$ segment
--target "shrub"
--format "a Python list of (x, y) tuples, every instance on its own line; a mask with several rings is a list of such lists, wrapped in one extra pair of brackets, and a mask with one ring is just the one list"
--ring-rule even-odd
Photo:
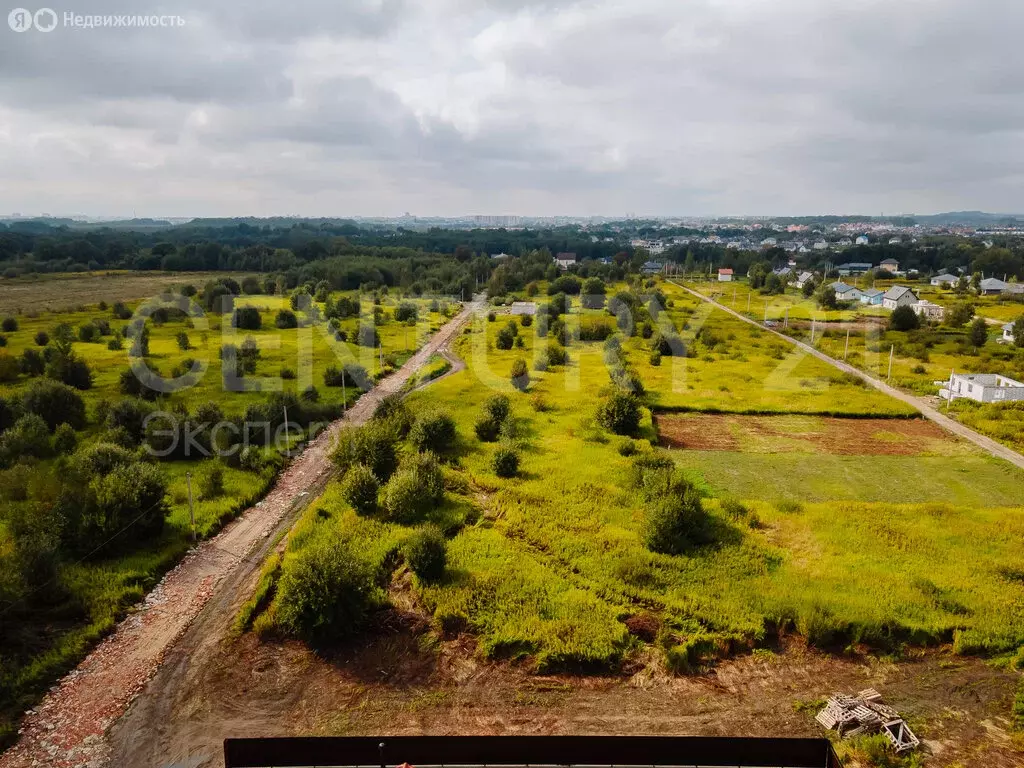
[(446, 412), (436, 411), (421, 415), (413, 425), (409, 434), (410, 440), (419, 452), (431, 451), (438, 454), (442, 454), (450, 451), (455, 447), (456, 435), (456, 427), (454, 419)]
[(550, 411), (551, 406), (541, 393), (535, 393), (530, 398), (530, 404), (534, 411), (539, 412), (537, 413)]
[(377, 330), (375, 326), (368, 324), (361, 324), (359, 327), (356, 341), (358, 346), (375, 348), (380, 345), (380, 338)]
[(484, 410), (487, 415), (499, 423), (504, 421), (509, 417), (511, 408), (511, 401), (505, 394), (496, 394), (489, 397), (484, 404)]
[(652, 551), (670, 555), (679, 555), (696, 545), (704, 543), (708, 540), (707, 516), (698, 493), (692, 485), (678, 482), (671, 491), (655, 497), (648, 501), (643, 531), (644, 544)]
[(301, 392), (300, 399), (301, 401), (307, 403), (317, 403), (320, 399), (320, 395), (315, 386), (309, 386)]
[(388, 395), (382, 398), (375, 409), (372, 419), (383, 424), (399, 438), (403, 438), (407, 436), (414, 422), (414, 416), (406, 404), (402, 395), (396, 393)]
[(609, 396), (599, 405), (597, 413), (597, 421), (602, 427), (620, 435), (631, 435), (637, 433), (641, 416), (640, 404), (638, 398), (632, 392), (616, 391)]
[(123, 343), (120, 336), (115, 336), (107, 342), (107, 346), (108, 350), (114, 351), (118, 351), (123, 349)]
[(748, 519), (751, 514), (749, 509), (739, 501), (728, 497), (721, 502), (722, 511), (734, 520), (740, 521)]
[(101, 335), (99, 329), (93, 323), (85, 323), (79, 327), (78, 334), (79, 341), (86, 343), (91, 343), (99, 340)]
[(550, 364), (555, 366), (568, 364), (569, 360), (569, 356), (567, 350), (562, 346), (555, 342), (549, 342), (546, 349), (547, 358)]
[(411, 469), (404, 469), (395, 473), (387, 484), (384, 494), (384, 505), (388, 519), (394, 522), (406, 524), (415, 522), (431, 508), (426, 500), (417, 473)]
[(0, 354), (0, 382), (12, 382), (16, 380), (22, 369), (20, 359), (12, 356), (5, 352)]
[(979, 348), (984, 346), (988, 340), (988, 327), (984, 318), (978, 317), (970, 324), (968, 335), (970, 342), (974, 347)]
[(296, 374), (294, 370), (290, 368), (284, 367), (280, 369), (279, 375), (281, 379), (288, 380), (292, 380), (296, 379)]
[(43, 380), (32, 383), (23, 396), (22, 405), (25, 412), (36, 414), (45, 420), (50, 430), (55, 430), (60, 423), (67, 423), (77, 431), (83, 429), (86, 424), (85, 404), (81, 396), (73, 389), (65, 384), (54, 381)]
[(487, 318), (489, 322), (495, 322), (496, 318), (496, 313), (493, 311), (489, 311), (491, 312), (488, 312)]
[(59, 425), (54, 433), (53, 440), (53, 449), (56, 454), (61, 455), (67, 455), (73, 453), (77, 446), (77, 437), (73, 428), (69, 425), (65, 423)]
[(0, 330), (6, 333), (17, 332), (19, 325), (17, 319), (12, 316), (7, 316), (0, 324)]
[(661, 366), (662, 356), (659, 350), (655, 350), (651, 352), (649, 358), (649, 362), (651, 366), (656, 367)]
[(28, 413), (17, 420), (12, 427), (0, 435), (0, 466), (7, 467), (26, 457), (44, 458), (50, 455), (51, 451), (50, 433), (47, 424), (42, 417), (33, 413)]
[(34, 340), (36, 344), (41, 347), (45, 347), (49, 342), (50, 338), (48, 333), (41, 330), (35, 334)]
[(138, 444), (144, 436), (146, 419), (153, 411), (153, 407), (139, 398), (123, 398), (112, 405), (108, 414), (107, 420), (108, 426), (112, 429), (123, 429), (133, 444)]
[(531, 327), (533, 323), (533, 316), (529, 314), (525, 314), (521, 316), (520, 321), (522, 327), (527, 328)]
[(443, 577), (447, 562), (446, 541), (440, 529), (434, 526), (427, 526), (413, 533), (406, 542), (404, 548), (404, 556), (410, 568), (417, 577), (426, 582), (436, 582)]
[(380, 482), (387, 482), (397, 468), (396, 436), (384, 425), (379, 422), (371, 422), (361, 427), (351, 428), (341, 434), (338, 445), (332, 456), (332, 460), (342, 473), (355, 464), (362, 464), (368, 467)]
[(910, 331), (919, 328), (920, 324), (920, 319), (910, 306), (904, 305), (896, 308), (890, 316), (888, 324), (889, 329), (895, 331)]
[(282, 309), (277, 314), (275, 320), (275, 324), (278, 329), (293, 329), (298, 327), (298, 319), (296, 315), (292, 310)]
[(404, 301), (399, 304), (395, 311), (395, 320), (399, 322), (415, 322), (418, 318), (418, 309), (416, 305), (411, 302)]
[(362, 626), (370, 612), (380, 604), (381, 599), (372, 570), (361, 558), (354, 547), (338, 536), (312, 542), (296, 553), (286, 556), (277, 589), (276, 608), (277, 623), (286, 632), (313, 642), (321, 642), (350, 636)]
[(185, 351), (189, 350), (191, 347), (190, 339), (185, 331), (180, 331), (176, 336), (176, 341), (180, 350)]
[(530, 377), (526, 362), (522, 358), (518, 358), (513, 364), (510, 373), (510, 378), (514, 387), (520, 391), (526, 391), (530, 382)]
[(217, 498), (224, 494), (224, 489), (223, 468), (216, 462), (209, 462), (200, 473), (198, 485), (200, 498), (206, 500)]
[(160, 393), (146, 384), (133, 369), (130, 368), (121, 372), (119, 379), (119, 392), (124, 395), (131, 397), (141, 398), (152, 402), (158, 398)]
[(380, 483), (370, 468), (362, 464), (355, 464), (348, 471), (344, 479), (343, 490), (343, 496), (359, 515), (371, 515), (377, 510)]
[(664, 333), (659, 332), (652, 337), (652, 346), (653, 350), (659, 352), (663, 357), (674, 356), (685, 357), (687, 353), (685, 345), (678, 334), (672, 332)]
[(74, 455), (74, 461), (81, 469), (85, 473), (91, 476), (105, 475), (111, 472), (115, 467), (131, 463), (132, 459), (132, 453), (121, 445), (105, 442), (98, 442), (82, 448)]
[(629, 457), (635, 455), (637, 451), (636, 445), (633, 440), (628, 439), (619, 443), (617, 451), (622, 457)]
[(519, 453), (513, 448), (509, 446), (500, 446), (494, 454), (492, 461), (492, 467), (496, 475), (503, 478), (510, 478), (515, 477), (518, 472), (520, 460)]
[(474, 426), (474, 431), (478, 439), (483, 442), (494, 442), (498, 439), (502, 424), (491, 416), (484, 414), (476, 422)]
[(496, 337), (495, 346), (501, 350), (511, 350), (513, 347), (517, 336), (507, 327), (500, 329)]
[(236, 328), (247, 330), (260, 330), (262, 327), (262, 318), (259, 309), (255, 307), (241, 307), (235, 310), (232, 326)]

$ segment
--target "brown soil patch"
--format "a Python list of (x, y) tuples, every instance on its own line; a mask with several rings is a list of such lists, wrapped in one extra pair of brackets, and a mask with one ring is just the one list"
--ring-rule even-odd
[(700, 676), (675, 677), (664, 673), (653, 650), (641, 655), (631, 666), (637, 673), (603, 676), (533, 675), (525, 664), (480, 662), (470, 637), (439, 643), (415, 623), (394, 618), (354, 645), (331, 653), (314, 653), (298, 642), (260, 642), (251, 636), (222, 644), (215, 655), (189, 668), (190, 681), (155, 732), (126, 729), (116, 741), (111, 765), (221, 766), (222, 738), (236, 736), (334, 735), (489, 735), (634, 734), (815, 737), (823, 733), (813, 719), (817, 702), (836, 692), (875, 687), (906, 717), (926, 744), (929, 766), (978, 765), (1001, 767), (1021, 765), (1022, 757), (1009, 733), (1008, 715), (1018, 675), (991, 667), (980, 660), (954, 657), (946, 650), (931, 650), (912, 660), (890, 663), (866, 656), (838, 657), (811, 650), (795, 639), (787, 639), (779, 653), (760, 653), (727, 660)]
[(952, 442), (951, 438), (937, 425), (924, 419), (851, 419), (809, 416), (755, 416), (699, 414), (660, 415), (655, 420), (662, 444), (672, 448), (713, 451), (790, 452), (824, 453), (835, 455), (885, 455), (912, 456), (935, 450), (937, 442)]

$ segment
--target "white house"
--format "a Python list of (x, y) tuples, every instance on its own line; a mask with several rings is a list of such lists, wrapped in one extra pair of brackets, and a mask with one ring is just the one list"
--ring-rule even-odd
[(515, 301), (510, 307), (510, 314), (515, 315), (528, 315), (532, 316), (536, 314), (537, 310), (537, 305), (535, 302)]
[(489, 257), (493, 260), (506, 260), (512, 257), (510, 256), (512, 255), (502, 252), (503, 253), (493, 254)]
[(558, 253), (555, 257), (555, 262), (558, 267), (563, 270), (569, 269), (577, 264), (577, 257), (575, 253)]
[(880, 268), (891, 273), (895, 273), (899, 271), (899, 263), (897, 260), (889, 258), (880, 262)]
[(951, 274), (947, 272), (931, 278), (930, 285), (934, 287), (940, 287), (945, 284), (956, 285), (960, 277)]
[(820, 240), (815, 242), (812, 246), (813, 250), (822, 251), (828, 249), (828, 244), (825, 240)]
[(835, 282), (829, 286), (835, 291), (835, 296), (838, 301), (859, 301), (863, 293), (855, 287), (842, 282)]
[(983, 294), (998, 294), (1008, 290), (1010, 284), (996, 278), (985, 278), (980, 283), (980, 292)]
[(945, 308), (926, 300), (922, 300), (911, 305), (914, 312), (923, 319), (930, 321), (937, 321), (941, 322), (944, 317), (945, 312)]
[(658, 274), (662, 272), (664, 268), (664, 264), (656, 261), (648, 261), (643, 264), (641, 268), (641, 273), (648, 275)]
[(796, 288), (802, 289), (806, 283), (814, 279), (814, 274), (808, 271), (804, 271), (799, 274), (796, 281)]
[(1014, 327), (1014, 323), (1008, 323), (1002, 326), (1002, 334), (1001, 341), (1007, 343), (1015, 343)]
[(897, 237), (893, 237), (888, 241), (889, 245), (898, 245), (902, 243), (901, 238)]
[(858, 245), (869, 245), (869, 239), (866, 235), (862, 235), (857, 237), (855, 243)]
[(771, 238), (766, 238), (761, 241), (760, 245), (765, 248), (772, 247), (777, 245), (777, 239), (770, 237)]
[(984, 403), (1015, 401), (1024, 401), (1024, 383), (996, 374), (952, 374), (949, 380), (939, 394), (943, 399), (952, 400), (963, 398), (967, 398)]
[(918, 303), (919, 299), (911, 289), (903, 286), (892, 286), (883, 296), (882, 304), (886, 309), (893, 310), (900, 306), (908, 306)]
[(719, 282), (729, 282), (733, 281), (734, 271), (728, 268), (720, 268), (718, 272), (718, 278)]

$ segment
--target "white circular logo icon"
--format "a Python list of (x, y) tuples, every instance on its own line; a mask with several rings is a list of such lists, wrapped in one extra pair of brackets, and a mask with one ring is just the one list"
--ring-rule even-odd
[(15, 8), (8, 14), (8, 23), (11, 29), (16, 32), (25, 32), (32, 28), (33, 20), (33, 15), (29, 10), (22, 8)]
[(33, 19), (36, 29), (42, 32), (51, 32), (57, 25), (57, 14), (52, 9), (46, 8), (42, 8), (35, 13)]

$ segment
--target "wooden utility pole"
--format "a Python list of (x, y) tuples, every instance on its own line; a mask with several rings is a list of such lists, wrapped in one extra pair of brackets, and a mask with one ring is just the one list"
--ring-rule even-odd
[(850, 330), (848, 327), (847, 332), (843, 360), (846, 361), (848, 355), (850, 336)]
[(197, 541), (196, 527), (195, 522), (193, 503), (193, 498), (191, 482), (191, 473), (187, 471), (186, 475), (189, 509), (193, 543)]
[(768, 317), (768, 306), (769, 302), (767, 299), (765, 302), (764, 318), (764, 322), (767, 323)]
[(283, 406), (284, 420), (284, 426), (286, 438), (286, 454), (290, 459), (290, 439), (287, 406)]
[(892, 345), (890, 352), (889, 364), (887, 381), (891, 381), (893, 361), (894, 355), (894, 345)]
[(748, 292), (747, 312), (749, 312), (751, 307), (751, 299), (752, 293)]
[(347, 412), (347, 396), (346, 383), (345, 370), (343, 365), (342, 367), (341, 376), (342, 380), (343, 398), (343, 413)]

